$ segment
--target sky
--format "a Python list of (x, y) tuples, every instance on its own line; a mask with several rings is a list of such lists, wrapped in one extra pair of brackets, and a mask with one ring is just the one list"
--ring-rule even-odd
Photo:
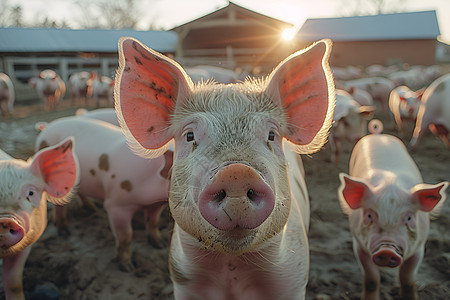
[[(349, 15), (348, 7), (355, 3), (371, 2), (368, 0), (364, 1), (358, 0), (233, 0), (234, 3), (262, 14), (291, 23), (299, 29), (307, 18), (336, 17)], [(205, 15), (227, 5), (228, 0), (138, 0), (139, 6), (140, 21), (137, 29), (146, 30), (152, 25), (162, 29), (169, 29)], [(22, 6), (25, 20), (34, 20), (48, 15), (50, 19), (60, 21), (65, 20), (71, 27), (75, 27), (84, 16), (75, 0), (7, 0), (10, 5), (20, 4)], [(441, 34), (441, 40), (450, 44), (450, 0), (402, 0), (403, 11), (415, 11), (436, 10)], [(385, 0), (394, 3), (399, 0)]]

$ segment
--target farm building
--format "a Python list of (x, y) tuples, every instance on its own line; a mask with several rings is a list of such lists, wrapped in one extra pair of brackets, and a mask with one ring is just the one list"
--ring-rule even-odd
[(82, 30), (35, 28), (0, 28), (0, 72), (4, 72), (11, 77), (16, 87), (16, 100), (25, 100), (35, 98), (35, 91), (26, 85), (29, 78), (35, 76), (43, 69), (54, 69), (67, 84), (70, 73), (80, 71), (96, 71), (102, 75), (113, 77), (118, 64), (118, 39), (123, 36), (134, 37), (156, 50), (163, 53), (173, 55), (176, 49), (177, 39), (177, 33), (166, 31), (105, 30)]
[(329, 63), (334, 66), (360, 65), (365, 66), (375, 64), (388, 65), (402, 63), (407, 63), (411, 65), (431, 65), (436, 63), (437, 38), (440, 34), (438, 23), (435, 11), (414, 12), (334, 18), (320, 18), (308, 19), (300, 29), (297, 36), (301, 47), (305, 46), (317, 40), (328, 38), (333, 39), (334, 45)]
[(197, 19), (171, 29), (178, 34), (177, 59), (182, 65), (187, 66), (202, 64), (208, 64), (233, 69), (239, 67), (248, 68), (259, 67), (270, 70), (289, 54), (293, 52), (292, 45), (282, 39), (282, 34), (285, 29), (294, 27), (293, 25), (258, 13), (230, 2), (227, 6)]

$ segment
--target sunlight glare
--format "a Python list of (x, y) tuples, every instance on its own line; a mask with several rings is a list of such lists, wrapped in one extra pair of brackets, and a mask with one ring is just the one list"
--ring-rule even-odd
[(287, 29), (283, 30), (282, 35), (282, 39), (286, 41), (289, 41), (293, 39), (296, 33), (294, 29), (295, 28), (285, 28)]

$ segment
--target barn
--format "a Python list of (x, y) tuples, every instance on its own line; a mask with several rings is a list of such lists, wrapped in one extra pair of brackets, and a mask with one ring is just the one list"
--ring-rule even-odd
[(81, 71), (96, 71), (102, 75), (113, 77), (118, 64), (118, 39), (123, 36), (134, 37), (156, 50), (168, 55), (174, 55), (177, 43), (177, 34), (169, 31), (106, 30), (89, 29), (83, 30), (59, 29), (51, 28), (0, 28), (0, 72), (4, 72), (11, 77), (16, 88), (16, 101), (36, 99), (35, 91), (27, 85), (28, 79), (44, 69), (54, 69), (67, 84), (70, 73)]
[(294, 25), (258, 13), (229, 1), (228, 5), (209, 14), (171, 29), (178, 34), (177, 59), (183, 66), (191, 66), (201, 64), (206, 64), (224, 67), (229, 69), (242, 68), (250, 70), (256, 67), (269, 71), (294, 50), (289, 42), (282, 40), (282, 32)]
[(352, 65), (368, 66), (373, 64), (388, 65), (406, 63), (413, 65), (432, 65), (436, 63), (436, 51), (438, 43), (437, 38), (440, 34), (438, 23), (435, 11), (412, 12), (335, 18), (317, 18), (307, 19), (299, 31), (297, 37), (301, 47), (324, 38), (333, 39), (334, 45), (330, 60), (330, 64), (338, 67)]

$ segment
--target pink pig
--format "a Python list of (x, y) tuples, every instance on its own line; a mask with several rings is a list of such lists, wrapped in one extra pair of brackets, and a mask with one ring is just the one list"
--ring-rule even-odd
[(13, 84), (9, 76), (4, 73), (0, 73), (0, 110), (3, 116), (5, 116), (10, 115), (13, 111), (15, 99), (15, 92)]
[(332, 119), (334, 103), (334, 86), (328, 62), (331, 43), (325, 40), (292, 55), (282, 62), (265, 81), (248, 80), (242, 83), (230, 84), (194, 84), (181, 67), (174, 61), (148, 48), (133, 38), (120, 38), (119, 43), (119, 67), (116, 79), (115, 95), (118, 118), (132, 147), (142, 155), (152, 158), (163, 153), (169, 142), (174, 138), (175, 150), (169, 204), (175, 223), (170, 249), (169, 267), (176, 299), (304, 299), (309, 267), (309, 254), (307, 234), (309, 223), (309, 202), (298, 153), (311, 153), (320, 149), (325, 142)]
[(38, 77), (31, 78), (29, 82), (32, 87), (35, 88), (39, 97), (44, 103), (44, 109), (47, 111), (55, 109), (60, 100), (62, 100), (65, 94), (66, 87), (64, 82), (56, 72), (49, 69), (47, 69), (40, 72)]
[(0, 150), (0, 255), (3, 260), (3, 276), (5, 288), (6, 299), (24, 299), (22, 287), (22, 279), (23, 269), (33, 243), (37, 241), (44, 231), (47, 225), (47, 200), (55, 204), (60, 205), (68, 203), (74, 187), (78, 181), (78, 164), (77, 159), (73, 152), (73, 139), (67, 139), (54, 146), (43, 149), (27, 161), (13, 158)]
[(340, 177), (341, 184), (338, 193), (342, 209), (349, 217), (350, 228), (353, 236), (353, 245), (354, 253), (364, 271), (364, 299), (379, 299), (380, 287), (380, 280), (379, 267), (399, 268), (399, 274), (402, 299), (417, 299), (414, 279), (424, 255), (424, 247), (429, 231), (430, 216), (438, 210), (437, 206), (442, 204), (446, 197), (445, 191), (448, 186), (448, 181), (433, 185), (424, 184), (420, 172), (401, 141), (394, 136), (383, 134), (373, 134), (364, 137), (356, 145), (351, 156), (349, 166), (349, 176), (341, 172)]
[(448, 149), (450, 149), (450, 73), (436, 79), (425, 91), (422, 97), (422, 102), (418, 112), (416, 123), (412, 138), (410, 142), (410, 145), (413, 149), (416, 148), (419, 142), (427, 132), (428, 128), (438, 137), (440, 137)]
[(421, 100), (424, 90), (413, 91), (406, 86), (399, 86), (392, 90), (390, 94), (389, 101), (389, 106), (390, 110), (394, 117), (395, 122), (397, 126), (398, 131), (403, 134), (405, 133), (405, 129), (403, 123), (407, 121), (411, 122), (415, 122), (420, 104)]
[(169, 189), (169, 171), (172, 160), (172, 152), (168, 151), (165, 155), (149, 161), (136, 155), (128, 148), (127, 143), (119, 127), (102, 121), (83, 117), (74, 116), (59, 119), (52, 122), (37, 136), (36, 149), (55, 144), (68, 136), (73, 136), (76, 142), (75, 150), (80, 162), (80, 182), (78, 191), (81, 198), (92, 197), (104, 201), (104, 206), (108, 214), (110, 225), (116, 240), (116, 252), (121, 269), (131, 271), (134, 267), (131, 260), (132, 217), (138, 210), (143, 209), (146, 221), (146, 229), (149, 241), (153, 245), (158, 248), (163, 246), (158, 226), (159, 216), (167, 201)]

